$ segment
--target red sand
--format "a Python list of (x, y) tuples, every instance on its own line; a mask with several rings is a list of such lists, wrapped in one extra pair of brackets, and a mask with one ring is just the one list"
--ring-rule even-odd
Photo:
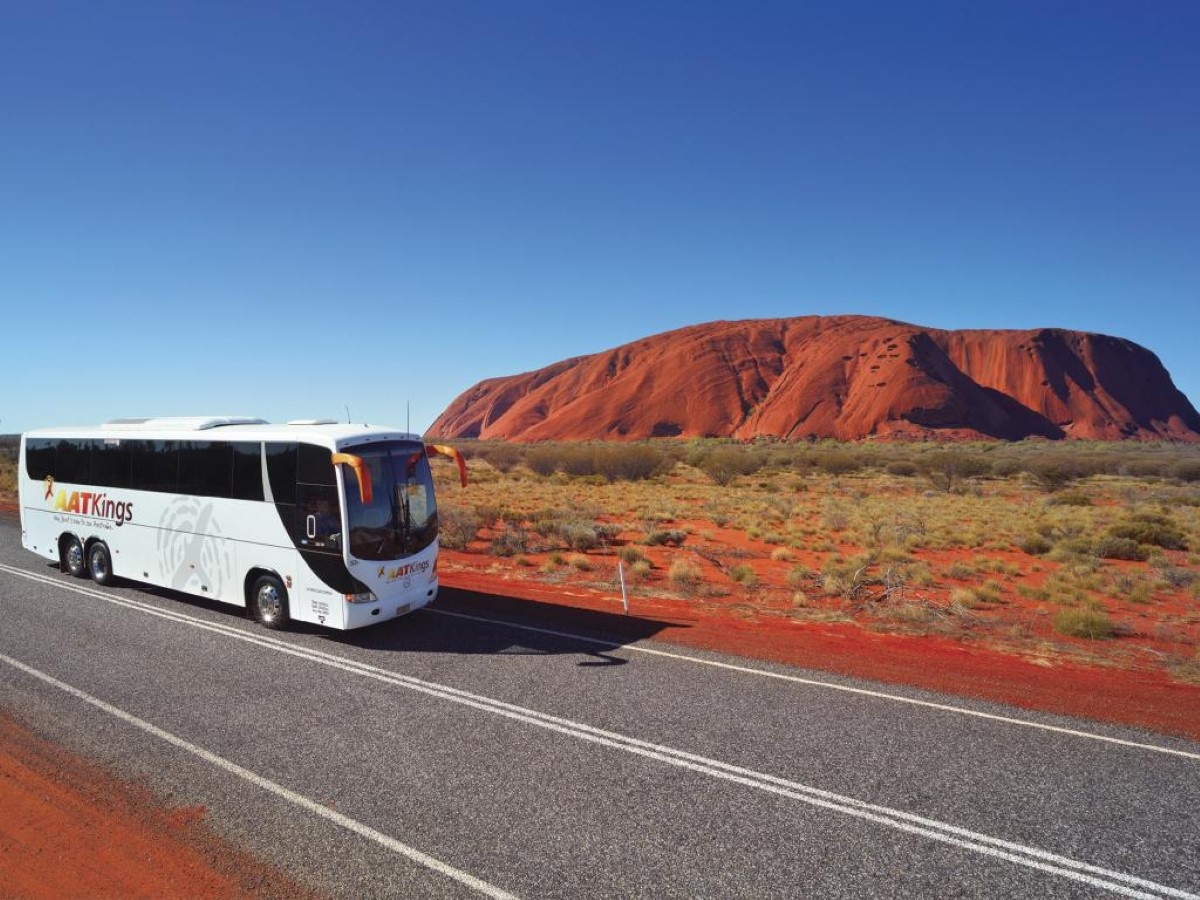
[(166, 808), (145, 790), (119, 781), (101, 769), (42, 740), (17, 723), (0, 714), (0, 888), (0, 898), (120, 897), (125, 898), (181, 897), (232, 898), (253, 896), (287, 898), (310, 896), (307, 891), (215, 836), (204, 824), (204, 808)]

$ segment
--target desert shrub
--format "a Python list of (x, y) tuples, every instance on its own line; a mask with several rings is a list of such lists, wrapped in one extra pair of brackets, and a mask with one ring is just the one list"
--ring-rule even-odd
[(1088, 507), (1093, 505), (1091, 498), (1081, 490), (1075, 489), (1064, 490), (1053, 495), (1047, 502), (1050, 505), (1078, 507)]
[(922, 457), (919, 468), (926, 474), (937, 488), (950, 492), (960, 488), (963, 482), (968, 479), (991, 473), (991, 462), (981, 455), (963, 450), (946, 450), (927, 453)]
[(754, 474), (760, 468), (761, 462), (756, 456), (744, 450), (731, 447), (723, 447), (712, 451), (698, 460), (696, 464), (716, 485), (726, 486), (739, 476)]
[(565, 473), (572, 476), (587, 476), (596, 474), (595, 448), (587, 445), (562, 446), (558, 452), (558, 468)]
[(807, 584), (812, 581), (814, 577), (812, 572), (806, 567), (802, 565), (794, 565), (788, 572), (785, 578), (788, 585), (794, 587), (798, 587)]
[(1043, 458), (1032, 461), (1027, 469), (1041, 488), (1048, 492), (1054, 492), (1060, 490), (1080, 477), (1081, 470), (1074, 460), (1060, 458)]
[(997, 478), (1008, 478), (1020, 472), (1023, 468), (1020, 461), (1012, 458), (1001, 458), (992, 461), (992, 475)]
[(894, 476), (905, 477), (911, 477), (916, 475), (918, 471), (916, 464), (908, 460), (894, 461), (886, 466), (886, 472)]
[(1128, 538), (1140, 543), (1175, 550), (1186, 550), (1188, 546), (1186, 536), (1176, 523), (1165, 515), (1144, 512), (1135, 514), (1123, 521), (1116, 523), (1109, 527), (1108, 531), (1111, 536), (1119, 538)]
[(584, 522), (574, 521), (561, 524), (558, 529), (559, 536), (567, 547), (575, 551), (584, 552), (595, 549), (601, 545), (603, 541), (600, 531), (596, 525)]
[(651, 563), (645, 559), (641, 559), (631, 563), (627, 571), (627, 575), (633, 580), (642, 581), (646, 580), (650, 575), (652, 568)]
[(863, 459), (856, 454), (844, 450), (819, 452), (812, 454), (810, 464), (828, 474), (836, 476), (850, 474), (860, 471), (863, 467)]
[(1047, 553), (1052, 549), (1053, 545), (1051, 541), (1041, 535), (1034, 534), (1026, 537), (1019, 541), (1017, 545), (1020, 550), (1030, 555), (1042, 555)]
[(1096, 543), (1094, 552), (1099, 558), (1132, 561), (1146, 561), (1149, 557), (1149, 550), (1136, 540), (1124, 537), (1107, 536), (1099, 539)]
[(442, 505), (438, 512), (439, 542), (441, 547), (454, 550), (463, 550), (474, 540), (483, 523), (478, 514), (472, 511)]
[(612, 445), (596, 449), (595, 454), (595, 471), (609, 482), (622, 481), (636, 481), (648, 479), (667, 471), (675, 462), (655, 447), (644, 445)]
[(954, 561), (946, 569), (944, 574), (948, 578), (959, 580), (968, 578), (974, 575), (977, 571), (974, 567), (960, 561)]
[(1146, 479), (1147, 478), (1160, 478), (1170, 474), (1170, 467), (1168, 461), (1161, 459), (1153, 459), (1142, 457), (1135, 457), (1124, 460), (1118, 467), (1118, 473), (1129, 477)]
[(528, 537), (522, 528), (506, 523), (504, 528), (492, 541), (490, 547), (491, 554), (495, 556), (508, 557), (529, 551)]
[(646, 560), (645, 555), (635, 547), (627, 546), (629, 547), (622, 547), (618, 552), (619, 559), (627, 566), (632, 566), (638, 562)]
[(1188, 569), (1168, 564), (1155, 567), (1155, 573), (1164, 583), (1173, 588), (1187, 588), (1200, 578), (1200, 574)]
[(668, 579), (673, 586), (682, 590), (690, 590), (702, 582), (703, 576), (699, 568), (693, 563), (684, 559), (676, 559), (668, 569)]
[(535, 447), (527, 451), (525, 455), (525, 463), (534, 473), (544, 477), (551, 476), (558, 470), (560, 455), (555, 449), (548, 447)]
[(593, 567), (592, 562), (584, 555), (579, 553), (575, 553), (570, 555), (567, 559), (568, 564), (573, 568), (579, 571), (590, 571)]
[(1102, 639), (1111, 638), (1115, 633), (1115, 626), (1107, 614), (1102, 609), (1086, 608), (1064, 608), (1056, 613), (1053, 620), (1055, 630), (1064, 635), (1092, 639)]
[(826, 529), (837, 532), (843, 531), (848, 527), (850, 519), (849, 512), (843, 503), (831, 497), (824, 502), (821, 515), (821, 522)]
[(1095, 556), (1096, 548), (1095, 544), (1090, 538), (1083, 536), (1069, 536), (1057, 541), (1050, 555), (1052, 560), (1067, 562), (1076, 562), (1082, 558)]
[(1186, 460), (1176, 463), (1172, 470), (1172, 476), (1182, 481), (1192, 483), (1200, 481), (1200, 460)]
[(649, 532), (645, 539), (645, 543), (650, 546), (681, 546), (685, 541), (687, 536), (686, 532), (679, 530), (664, 530), (656, 529)]
[(731, 567), (729, 571), (729, 577), (735, 582), (747, 586), (752, 586), (757, 583), (757, 575), (754, 569), (747, 564), (738, 564)]
[(522, 462), (522, 453), (518, 448), (512, 445), (503, 444), (488, 448), (481, 454), (489, 465), (501, 472), (506, 473), (512, 470)]
[(520, 515), (510, 508), (504, 506), (489, 504), (475, 504), (475, 513), (485, 526), (500, 522), (516, 521), (520, 519)]

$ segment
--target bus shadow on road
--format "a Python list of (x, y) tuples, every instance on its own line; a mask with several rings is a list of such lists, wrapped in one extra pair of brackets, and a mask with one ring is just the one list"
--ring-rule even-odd
[(468, 654), (585, 655), (579, 666), (623, 666), (628, 660), (612, 654), (624, 645), (657, 636), (666, 630), (690, 627), (681, 623), (586, 609), (486, 593), (443, 587), (434, 606), (373, 627), (347, 632), (324, 632), (329, 639), (362, 648), (381, 651)]

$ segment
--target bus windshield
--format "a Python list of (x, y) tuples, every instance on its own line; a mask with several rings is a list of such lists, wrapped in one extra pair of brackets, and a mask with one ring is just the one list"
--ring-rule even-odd
[(373, 497), (368, 505), (361, 500), (357, 476), (349, 466), (341, 467), (347, 504), (348, 550), (353, 557), (368, 560), (394, 560), (414, 554), (429, 546), (437, 536), (437, 517), (433, 481), (424, 446), (421, 442), (397, 441), (350, 449), (364, 461), (370, 475)]

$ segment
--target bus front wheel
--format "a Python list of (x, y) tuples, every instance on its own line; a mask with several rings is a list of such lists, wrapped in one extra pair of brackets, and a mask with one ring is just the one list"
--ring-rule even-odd
[(86, 574), (86, 566), (84, 548), (77, 537), (70, 535), (62, 539), (60, 543), (60, 557), (63, 570), (73, 576), (83, 578)]
[(89, 572), (93, 580), (100, 585), (108, 585), (112, 583), (113, 577), (111, 555), (106, 545), (101, 542), (96, 542), (91, 547), (87, 555)]
[(256, 620), (269, 629), (282, 629), (288, 621), (288, 606), (286, 592), (282, 583), (275, 576), (263, 575), (255, 581), (251, 597), (252, 613)]

